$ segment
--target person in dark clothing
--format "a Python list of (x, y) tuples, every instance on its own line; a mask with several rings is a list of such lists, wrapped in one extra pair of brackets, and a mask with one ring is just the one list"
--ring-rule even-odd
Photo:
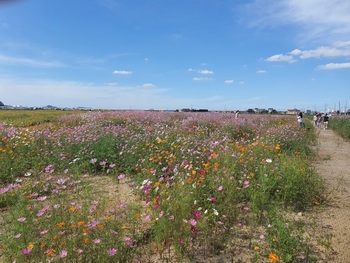
[(329, 117), (327, 113), (323, 116), (323, 119), (324, 129), (327, 129), (328, 127)]

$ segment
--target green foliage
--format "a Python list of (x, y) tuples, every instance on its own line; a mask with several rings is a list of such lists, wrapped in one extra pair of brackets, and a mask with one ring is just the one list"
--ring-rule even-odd
[(350, 117), (336, 118), (338, 117), (331, 117), (329, 121), (329, 127), (339, 134), (342, 137), (346, 139), (350, 139)]
[[(153, 253), (171, 261), (172, 257), (188, 258), (195, 262), (200, 254), (218, 255), (227, 249), (242, 232), (236, 225), (243, 225), (252, 232), (259, 227), (268, 234), (265, 256), (269, 248), (286, 262), (291, 261), (304, 252), (305, 246), (301, 239), (302, 226), (285, 220), (279, 211), (302, 211), (323, 200), (324, 183), (310, 167), (310, 144), (314, 143), (315, 137), (312, 129), (299, 129), (291, 119), (259, 115), (250, 115), (244, 120), (232, 120), (232, 115), (154, 115), (138, 116), (107, 113), (92, 113), (63, 118), (45, 127), (41, 125), (32, 129), (17, 128), (7, 125), (1, 126), (0, 165), (5, 168), (0, 170), (1, 195), (0, 206), (9, 210), (6, 227), (8, 231), (4, 239), (7, 243), (4, 254), (9, 261), (44, 261), (51, 258), (72, 261), (131, 262)], [(107, 179), (101, 175), (113, 175), (114, 181), (103, 186), (98, 183)], [(132, 204), (131, 192), (137, 195), (138, 203)], [(265, 222), (270, 222), (274, 227), (267, 230)], [(16, 179), (22, 180), (21, 184), (10, 184)], [(60, 253), (67, 252), (69, 256), (60, 258)], [(126, 191), (117, 198), (120, 188)], [(78, 254), (76, 249), (82, 249), (85, 253)], [(100, 175), (94, 182), (90, 177)], [(125, 202), (115, 203), (121, 197)], [(40, 235), (45, 230), (50, 232)]]

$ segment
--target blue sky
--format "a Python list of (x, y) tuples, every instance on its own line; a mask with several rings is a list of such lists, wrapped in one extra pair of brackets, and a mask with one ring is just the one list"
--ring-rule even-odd
[(109, 109), (178, 109), (187, 108), (217, 110), (245, 110), (251, 108), (274, 108), (281, 111), (291, 108), (318, 110), (319, 111), (350, 108), (350, 0), (231, 0), (73, 0), (50, 1), (34, 0), (0, 1), (0, 101), (8, 105), (37, 106), (53, 105), (60, 107), (87, 107)]

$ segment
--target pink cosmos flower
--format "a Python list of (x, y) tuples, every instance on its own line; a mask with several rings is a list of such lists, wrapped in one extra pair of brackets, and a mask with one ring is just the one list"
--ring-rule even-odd
[(20, 217), (22, 218), (18, 218), (19, 223), (20, 222), (22, 222), (26, 221), (26, 218), (25, 217)]
[(99, 239), (95, 239), (94, 238), (93, 243), (97, 244), (101, 243), (101, 240)]
[(40, 230), (40, 235), (44, 235), (48, 233), (48, 230), (42, 230), (41, 232)]
[(194, 227), (195, 225), (196, 227), (197, 221), (194, 219), (190, 219), (189, 222), (190, 225)]
[(115, 248), (111, 248), (107, 250), (107, 252), (109, 256), (113, 256), (117, 254), (117, 250)]
[(59, 258), (63, 258), (67, 256), (68, 254), (69, 253), (65, 250), (63, 250), (59, 252)]
[(32, 250), (32, 248), (25, 248), (27, 249), (23, 249), (21, 252), (21, 254), (26, 255), (30, 254)]
[(194, 211), (193, 216), (198, 219), (202, 217), (200, 216), (202, 216), (200, 211), (196, 210), (198, 211)]
[(243, 183), (245, 188), (249, 187), (249, 181), (244, 181), (244, 183)]
[(125, 174), (120, 174), (118, 177), (119, 180), (121, 180), (125, 179)]
[(151, 217), (149, 214), (145, 216), (144, 220), (147, 222), (151, 221), (150, 220), (150, 216)]
[(222, 191), (223, 190), (223, 186), (219, 186), (217, 189), (218, 191)]

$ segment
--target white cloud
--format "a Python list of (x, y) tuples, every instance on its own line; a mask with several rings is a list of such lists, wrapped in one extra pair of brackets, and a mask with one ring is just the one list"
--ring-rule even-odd
[(132, 73), (132, 71), (120, 70), (117, 70), (113, 71), (113, 74), (118, 75), (131, 75)]
[(13, 57), (0, 54), (0, 64), (9, 65), (15, 65), (32, 67), (43, 68), (48, 68), (63, 67), (65, 66), (61, 63), (56, 61), (44, 61), (23, 57)]
[(302, 59), (312, 58), (331, 57), (343, 57), (350, 56), (350, 42), (348, 41), (346, 42), (337, 42), (330, 46), (322, 46), (315, 49), (308, 50), (304, 50), (296, 49), (290, 52), (291, 55), (297, 56), (301, 58)]
[(265, 70), (259, 70), (255, 73), (260, 74), (264, 74), (268, 72)]
[(291, 63), (295, 62), (295, 58), (294, 60), (293, 56), (280, 54), (278, 54), (276, 55), (270, 56), (270, 57), (265, 60), (265, 61), (272, 62), (286, 62)]
[(350, 63), (329, 63), (327, 64), (318, 66), (317, 69), (322, 70), (328, 70), (345, 69), (350, 68)]
[[(288, 53), (287, 55), (281, 54), (274, 55), (264, 60), (270, 62), (275, 62), (282, 61), (291, 63), (297, 61), (297, 58), (303, 59), (307, 59), (318, 58), (316, 59), (325, 58), (346, 58), (350, 57), (350, 41), (338, 41), (328, 46), (321, 46), (317, 48), (308, 50), (295, 49)], [(318, 66), (317, 69), (332, 69), (347, 68), (348, 63), (331, 63), (326, 65)]]
[(141, 86), (144, 88), (154, 88), (157, 86), (151, 83), (146, 83)]
[(214, 72), (210, 70), (198, 70), (198, 73), (201, 74), (206, 74), (204, 75), (209, 74), (213, 74)]
[(225, 84), (233, 84), (233, 80), (225, 80)]
[(193, 80), (196, 81), (207, 81), (214, 80), (212, 78), (204, 77), (194, 77)]
[(251, 4), (247, 4), (245, 7), (250, 16), (244, 13), (245, 16), (249, 17), (250, 21), (246, 21), (252, 26), (270, 26), (279, 27), (285, 25), (294, 25), (299, 27), (299, 40), (308, 41), (318, 39), (332, 42), (336, 39), (347, 40), (350, 33), (350, 1), (346, 0), (305, 0), (301, 1), (297, 0), (256, 0)]
[(203, 69), (196, 69), (190, 68), (186, 71), (191, 72), (197, 72), (198, 74), (209, 75), (213, 74), (215, 73), (211, 70)]

